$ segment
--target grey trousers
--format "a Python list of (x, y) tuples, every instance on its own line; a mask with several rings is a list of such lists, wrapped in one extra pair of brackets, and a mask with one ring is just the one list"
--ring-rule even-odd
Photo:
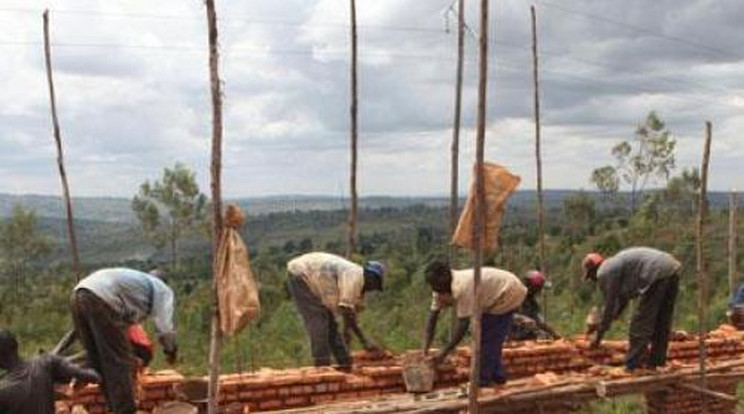
[(635, 369), (643, 366), (654, 367), (664, 366), (666, 362), (668, 345), (673, 319), (673, 314), (679, 286), (679, 276), (675, 275), (659, 280), (650, 286), (648, 290), (640, 297), (630, 325), (629, 342), (629, 348), (626, 358), (626, 368)]
[(301, 276), (289, 274), (287, 285), (290, 293), (304, 322), (309, 335), (311, 346), (311, 351), (315, 366), (326, 366), (331, 365), (331, 354), (339, 366), (348, 367), (352, 364), (348, 349), (338, 331), (338, 326), (334, 314), (323, 305), (321, 301), (310, 289)]

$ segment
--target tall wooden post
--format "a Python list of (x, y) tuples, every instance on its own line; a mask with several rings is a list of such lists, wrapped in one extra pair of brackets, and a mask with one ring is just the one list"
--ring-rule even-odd
[(453, 123), (453, 129), (451, 147), (451, 167), (450, 220), (449, 235), (447, 238), (449, 245), (449, 260), (451, 264), (455, 261), (456, 246), (450, 241), (455, 231), (458, 221), (458, 202), (459, 198), (458, 193), (459, 167), (459, 139), (461, 124), (462, 90), (464, 61), (464, 40), (465, 32), (464, 9), (464, 0), (458, 0), (458, 41), (456, 75), (455, 100)]
[[(707, 190), (708, 172), (712, 134), (712, 126), (710, 122), (706, 121), (705, 139), (701, 173), (701, 185), (698, 203), (697, 229), (697, 242), (696, 247), (698, 287), (699, 348), (700, 378), (702, 389), (707, 389), (706, 366), (706, 357), (707, 351), (705, 345), (705, 336), (707, 333), (707, 312), (708, 292), (706, 268), (706, 264), (704, 256), (704, 247), (705, 219), (708, 207), (707, 204)], [(705, 393), (701, 393), (703, 412), (707, 412), (707, 403)]]
[[(448, 254), (450, 265), (454, 266), (456, 261), (457, 247), (451, 240), (456, 228), (459, 218), (458, 212), (459, 198), (458, 192), (459, 170), (459, 141), (461, 122), (462, 93), (464, 58), (465, 22), (464, 17), (464, 0), (458, 0), (458, 36), (455, 96), (455, 101), (453, 123), (453, 130), (451, 148), (451, 164), (450, 221), (449, 233), (446, 239), (449, 245)], [(450, 330), (450, 338), (454, 335), (458, 321), (454, 307), (451, 309)]]
[(61, 135), (56, 108), (56, 101), (52, 71), (50, 43), (49, 26), (49, 10), (43, 11), (43, 24), (46, 70), (50, 97), (51, 113), (57, 152), (57, 162), (63, 191), (63, 195), (65, 202), (67, 217), (67, 227), (72, 259), (72, 270), (75, 276), (75, 281), (79, 280), (80, 274), (80, 267), (72, 206), (68, 181), (64, 164), (64, 159)]
[(488, 77), (488, 41), (489, 25), (488, 20), (489, 0), (481, 0), (479, 52), (479, 71), (476, 149), (476, 216), (474, 222), (474, 283), (473, 290), (475, 300), (474, 313), (472, 319), (472, 349), (469, 392), (469, 413), (475, 414), (479, 412), (478, 402), (481, 346), (481, 318), (482, 310), (479, 298), (479, 287), (481, 279), (481, 269), (483, 262), (483, 243), (486, 213), (486, 206), (484, 173), (483, 169), (486, 122), (487, 81)]
[(735, 295), (738, 288), (737, 257), (737, 235), (738, 219), (737, 221), (738, 206), (737, 193), (735, 189), (730, 192), (729, 207), (728, 252), (729, 289), (731, 298)]
[(351, 83), (351, 103), (350, 107), (351, 123), (351, 160), (350, 183), (350, 210), (348, 220), (348, 234), (347, 257), (351, 257), (356, 252), (357, 236), (357, 161), (358, 123), (357, 77), (357, 35), (356, 12), (356, 0), (350, 0), (351, 38), (351, 71), (350, 75)]
[(217, 269), (217, 251), (223, 229), (222, 218), (221, 179), (222, 126), (222, 99), (221, 82), (219, 78), (219, 59), (218, 42), (217, 19), (214, 0), (206, 0), (208, 32), (210, 81), (212, 106), (212, 145), (211, 168), (211, 186), (213, 210), (213, 299), (214, 305), (210, 338), (209, 367), (208, 414), (217, 414), (219, 397), (220, 349), (222, 340), (221, 335), (216, 273)]
[[(544, 234), (544, 209), (543, 198), (542, 175), (541, 142), (540, 103), (538, 68), (537, 32), (536, 21), (536, 9), (534, 5), (531, 8), (532, 38), (534, 99), (535, 140), (536, 173), (537, 213), (537, 226), (538, 252), (540, 271), (546, 273), (545, 245)], [(544, 317), (547, 322), (548, 316), (548, 305), (546, 292), (544, 289), (542, 293)]]

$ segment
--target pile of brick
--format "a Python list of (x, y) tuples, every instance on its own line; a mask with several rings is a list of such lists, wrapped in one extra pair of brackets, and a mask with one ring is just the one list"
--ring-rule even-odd
[[(220, 405), (231, 412), (264, 411), (311, 406), (336, 401), (367, 399), (386, 394), (401, 393), (405, 391), (401, 362), (407, 355), (398, 356), (386, 355), (375, 357), (363, 353), (355, 355), (355, 367), (353, 373), (345, 373), (329, 368), (307, 368), (280, 370), (263, 370), (254, 373), (227, 375), (221, 377)], [(518, 379), (546, 372), (561, 374), (571, 372), (588, 372), (595, 365), (620, 365), (628, 344), (620, 341), (607, 341), (602, 349), (590, 349), (585, 338), (573, 341), (563, 340), (542, 343), (528, 342), (510, 344), (503, 352), (504, 362), (511, 378)], [(185, 379), (173, 372), (162, 375), (143, 376), (138, 385), (139, 409), (149, 411), (160, 404), (178, 398), (173, 388)], [(709, 356), (713, 359), (724, 360), (744, 356), (744, 342), (741, 333), (726, 328), (712, 332), (706, 342)], [(467, 382), (470, 363), (470, 350), (463, 346), (456, 351), (448, 364), (439, 368), (435, 384), (437, 388), (451, 387)], [(60, 413), (75, 405), (83, 405), (90, 414), (101, 414), (105, 412), (104, 399), (95, 385), (74, 392), (71, 398), (60, 402)], [(694, 336), (679, 336), (671, 345), (670, 360), (674, 363), (692, 362), (697, 358), (697, 341)], [(655, 406), (662, 406), (667, 397), (652, 397)]]

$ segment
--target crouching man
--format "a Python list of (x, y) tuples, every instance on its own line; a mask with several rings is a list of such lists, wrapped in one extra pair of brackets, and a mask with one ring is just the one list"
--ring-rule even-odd
[(7, 371), (0, 381), (0, 414), (53, 414), (55, 410), (54, 398), (55, 394), (55, 384), (65, 384), (74, 379), (80, 383), (98, 383), (100, 379), (96, 371), (81, 368), (70, 363), (63, 358), (55, 355), (44, 355), (25, 362), (18, 353), (18, 344), (14, 335), (9, 331), (0, 328), (0, 369)]
[[(507, 271), (491, 267), (483, 267), (479, 287), (480, 303), (483, 311), (481, 324), (482, 328), (481, 337), (480, 375), (479, 382), (481, 386), (487, 386), (506, 383), (507, 377), (501, 361), (503, 345), (510, 331), (514, 313), (521, 305), (527, 293), (527, 289), (517, 276)], [(435, 261), (428, 265), (425, 272), (427, 282), (433, 291), (433, 298), (426, 327), (424, 351), (426, 355), (433, 340), (440, 311), (446, 307), (454, 305), (458, 322), (454, 333), (445, 348), (432, 357), (435, 363), (439, 363), (456, 348), (468, 331), (470, 320), (475, 311), (476, 302), (473, 290), (474, 282), (474, 269), (452, 270), (446, 262)]]

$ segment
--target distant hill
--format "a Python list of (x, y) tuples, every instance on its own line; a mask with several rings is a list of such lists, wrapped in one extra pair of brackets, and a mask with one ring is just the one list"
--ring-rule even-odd
[[(226, 201), (237, 202), (250, 215), (262, 215), (272, 213), (296, 211), (317, 211), (340, 210), (348, 207), (348, 199), (329, 196), (284, 195), (250, 198), (239, 198)], [(82, 197), (73, 199), (73, 206), (76, 219), (115, 223), (134, 223), (135, 217), (131, 210), (130, 199), (111, 197)], [(0, 218), (9, 216), (15, 204), (20, 204), (36, 211), (37, 216), (45, 218), (65, 218), (65, 211), (61, 197), (45, 195), (16, 195), (0, 193)], [(373, 196), (360, 198), (359, 205), (361, 209), (402, 208), (418, 205), (430, 207), (443, 207), (449, 204), (448, 197), (418, 197)], [(561, 208), (563, 199), (580, 191), (575, 190), (545, 190), (544, 196), (547, 209)], [(535, 202), (535, 190), (517, 191), (508, 202), (511, 208), (531, 207)], [(728, 194), (723, 192), (713, 192), (708, 195), (714, 209), (727, 206)], [(599, 198), (599, 193), (590, 191), (586, 193)]]

